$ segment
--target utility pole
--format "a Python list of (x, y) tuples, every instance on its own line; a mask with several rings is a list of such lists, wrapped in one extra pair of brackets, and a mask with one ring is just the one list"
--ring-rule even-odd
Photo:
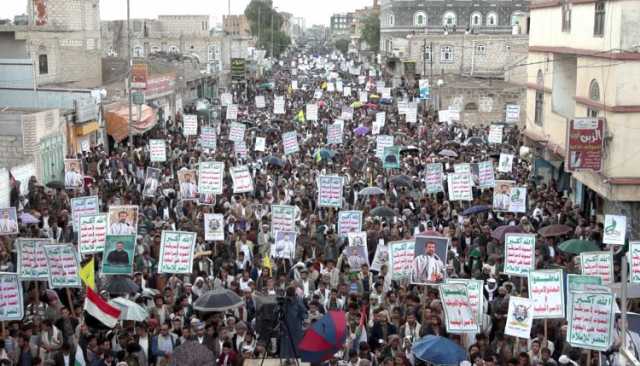
[(128, 93), (128, 132), (129, 144), (133, 149), (133, 138), (131, 130), (132, 118), (132, 91), (131, 87), (132, 79), (132, 57), (131, 38), (130, 15), (130, 0), (127, 0), (127, 45), (128, 67), (127, 81)]
[(274, 36), (273, 19), (273, 15), (275, 10), (272, 7), (271, 14), (271, 57), (274, 58)]

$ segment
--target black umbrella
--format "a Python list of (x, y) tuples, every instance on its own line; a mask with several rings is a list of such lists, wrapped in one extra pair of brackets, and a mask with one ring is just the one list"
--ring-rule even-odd
[(202, 312), (221, 312), (239, 307), (243, 304), (243, 299), (234, 292), (224, 288), (219, 288), (202, 294), (193, 305), (194, 310)]
[(208, 349), (205, 345), (201, 344), (194, 340), (190, 340), (176, 347), (172, 355), (170, 363), (171, 366), (189, 366), (212, 365), (215, 363), (215, 356), (213, 352)]
[(271, 155), (263, 159), (264, 162), (269, 165), (275, 166), (282, 167), (285, 165), (283, 160), (275, 156)]
[(414, 145), (406, 145), (408, 146), (404, 146), (400, 149), (400, 153), (418, 153), (420, 150), (420, 148)]
[(51, 181), (46, 184), (47, 187), (54, 189), (64, 189), (65, 187), (64, 183), (59, 181)]
[(404, 186), (410, 188), (412, 187), (412, 179), (409, 177), (405, 175), (397, 175), (399, 176), (394, 176), (389, 179), (389, 182), (395, 185), (396, 186)]
[(105, 288), (108, 293), (113, 294), (128, 294), (135, 293), (139, 291), (139, 286), (128, 277), (124, 276), (116, 276), (111, 279), (108, 283)]
[(377, 207), (370, 211), (370, 216), (391, 217), (397, 216), (396, 215), (396, 213), (390, 208), (383, 206), (379, 206), (381, 207)]

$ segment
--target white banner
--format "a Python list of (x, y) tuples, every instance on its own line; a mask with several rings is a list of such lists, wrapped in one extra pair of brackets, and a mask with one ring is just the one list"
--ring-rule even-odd
[(390, 135), (379, 135), (377, 136), (376, 137), (376, 149), (375, 156), (381, 160), (383, 160), (384, 156), (384, 149), (388, 147), (392, 147), (394, 144), (394, 137)]
[(285, 100), (284, 96), (276, 96), (274, 100), (274, 114), (285, 114)]
[(261, 109), (266, 107), (265, 98), (263, 95), (257, 95), (259, 96), (255, 96), (255, 102), (256, 108)]
[(178, 273), (185, 274), (192, 273), (193, 261), (193, 257), (196, 241), (196, 233), (192, 232), (176, 231), (167, 231), (163, 230), (161, 236), (161, 245), (158, 266), (158, 273)]
[(470, 303), (466, 284), (443, 284), (439, 286), (443, 310), (445, 318), (447, 332), (452, 333), (477, 333), (479, 330), (479, 325)]
[(215, 128), (211, 127), (203, 126), (201, 129), (200, 141), (202, 148), (206, 149), (217, 150), (217, 137)]
[(472, 182), (471, 175), (466, 173), (449, 173), (447, 176), (448, 186), (449, 200), (471, 201), (473, 199), (472, 194)]
[(197, 115), (184, 114), (183, 119), (183, 134), (184, 136), (188, 136), (197, 135), (198, 125)]
[(232, 178), (233, 184), (233, 193), (245, 193), (253, 191), (253, 182), (251, 174), (249, 170), (248, 166), (244, 165), (243, 166), (231, 167), (230, 172)]
[(266, 148), (266, 138), (264, 137), (257, 137), (256, 136), (254, 149), (255, 151), (264, 152)]
[(102, 253), (105, 247), (108, 219), (106, 214), (95, 214), (93, 215), (86, 215), (80, 216), (79, 221), (80, 229), (78, 241), (79, 253), (82, 255), (96, 253)]
[(507, 233), (504, 240), (504, 256), (505, 260), (504, 269), (505, 274), (516, 276), (527, 276), (529, 272), (535, 269), (535, 250), (536, 238), (534, 234), (529, 234)]
[(166, 147), (165, 140), (159, 139), (149, 139), (150, 161), (153, 162), (166, 162)]
[(318, 119), (318, 105), (316, 104), (307, 104), (306, 107), (306, 120), (311, 121), (317, 121)]
[(504, 334), (520, 338), (530, 339), (530, 336), (533, 319), (533, 300), (526, 298), (511, 296), (509, 298), (509, 304), (506, 322), (504, 332)]
[(503, 127), (502, 125), (492, 124), (490, 127), (488, 138), (488, 143), (491, 144), (501, 144), (503, 139)]
[(229, 120), (237, 120), (238, 114), (238, 105), (236, 104), (232, 104), (228, 106), (227, 105), (226, 115), (226, 119)]
[(208, 241), (224, 241), (224, 229), (225, 223), (223, 214), (207, 213), (204, 216), (205, 240)]
[(245, 132), (246, 128), (246, 125), (242, 123), (233, 122), (230, 124), (229, 131), (229, 135), (228, 140), (236, 142), (237, 141), (243, 141), (244, 139)]
[(533, 300), (533, 317), (537, 319), (544, 318), (565, 318), (564, 289), (564, 279), (562, 269), (554, 269), (552, 270), (539, 270), (529, 272), (528, 282), (529, 298)]
[(223, 177), (225, 164), (222, 162), (210, 161), (208, 162), (200, 162), (198, 169), (198, 192), (201, 194), (209, 193), (218, 195), (223, 193)]
[(299, 145), (297, 139), (297, 134), (295, 130), (283, 133), (282, 136), (284, 151), (284, 155), (288, 155), (296, 153), (300, 150)]
[(14, 273), (0, 273), (0, 321), (9, 321), (22, 320), (24, 316), (23, 289), (17, 275)]
[(596, 276), (602, 279), (603, 284), (609, 284), (613, 282), (613, 256), (611, 251), (603, 251), (601, 252), (584, 252), (580, 254), (581, 275)]
[(602, 242), (606, 244), (620, 245), (624, 245), (625, 243), (627, 224), (627, 217), (622, 215), (614, 215), (606, 214), (604, 222), (604, 229), (603, 238)]

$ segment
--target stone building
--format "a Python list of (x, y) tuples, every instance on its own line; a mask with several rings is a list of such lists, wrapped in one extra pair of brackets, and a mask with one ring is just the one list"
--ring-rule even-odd
[(350, 12), (348, 13), (341, 13), (333, 14), (330, 18), (330, 34), (333, 39), (341, 38), (345, 38), (350, 39), (350, 36), (353, 30), (354, 20), (354, 13)]
[(244, 15), (223, 15), (223, 30), (227, 35), (239, 37), (251, 37), (251, 32), (249, 23), (247, 17)]

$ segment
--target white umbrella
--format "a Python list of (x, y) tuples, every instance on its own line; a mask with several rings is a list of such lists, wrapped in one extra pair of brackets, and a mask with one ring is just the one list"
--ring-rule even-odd
[(149, 317), (149, 313), (143, 307), (136, 303), (127, 299), (120, 297), (109, 300), (109, 304), (116, 307), (122, 311), (119, 318), (121, 320), (127, 320), (141, 322), (145, 320)]

